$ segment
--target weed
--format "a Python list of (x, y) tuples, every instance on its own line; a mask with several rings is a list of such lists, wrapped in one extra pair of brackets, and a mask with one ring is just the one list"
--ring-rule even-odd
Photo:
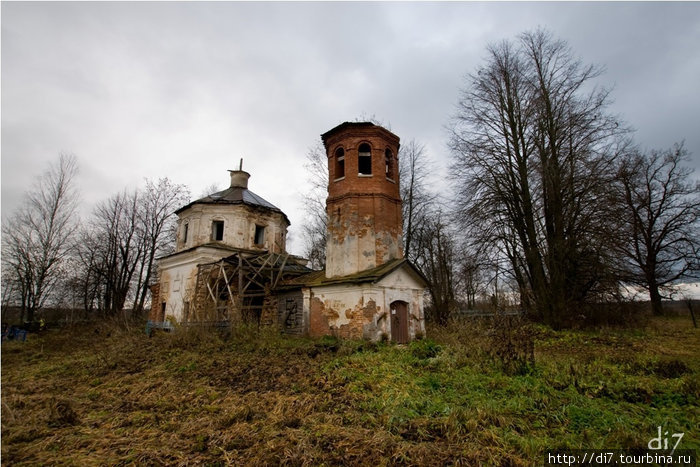
[(491, 359), (497, 362), (505, 373), (511, 375), (520, 375), (527, 374), (535, 365), (534, 349), (535, 345), (535, 329), (520, 316), (497, 314), (493, 319), (491, 328), (488, 332), (489, 341), (485, 350)]
[(65, 399), (57, 399), (53, 398), (49, 400), (48, 407), (49, 412), (48, 421), (48, 426), (53, 427), (71, 426), (74, 425), (78, 422), (78, 417), (71, 402)]
[[(51, 331), (40, 342), (29, 340), (15, 352), (2, 352), (2, 457), (10, 465), (92, 464), (97, 459), (107, 465), (344, 465), (409, 463), (415, 465), (539, 465), (544, 449), (563, 448), (619, 449), (644, 446), (659, 425), (673, 433), (686, 432), (681, 449), (699, 449), (700, 441), (695, 433), (698, 418), (700, 333), (680, 319), (662, 318), (647, 329), (623, 329), (556, 331), (526, 323), (537, 365), (528, 358), (514, 357), (509, 361), (525, 361), (526, 371), (511, 371), (494, 350), (493, 320), (458, 320), (446, 327), (427, 329), (428, 338), (403, 346), (335, 339), (287, 338), (264, 328), (231, 331), (230, 335), (185, 329), (148, 337), (119, 328), (73, 329), (69, 336)], [(520, 330), (514, 326), (510, 330), (514, 343)]]
[(323, 352), (329, 352), (333, 353), (337, 352), (341, 345), (341, 341), (338, 337), (332, 336), (324, 336), (316, 343), (315, 347)]
[(195, 436), (194, 441), (192, 448), (192, 452), (206, 452), (208, 449), (209, 435), (199, 434)]
[(429, 339), (426, 339), (418, 341), (414, 341), (409, 344), (409, 348), (413, 356), (418, 359), (427, 359), (434, 358), (441, 352), (442, 348), (433, 341)]
[(691, 372), (690, 368), (682, 361), (674, 359), (663, 361), (656, 361), (651, 367), (653, 374), (665, 378), (678, 378)]

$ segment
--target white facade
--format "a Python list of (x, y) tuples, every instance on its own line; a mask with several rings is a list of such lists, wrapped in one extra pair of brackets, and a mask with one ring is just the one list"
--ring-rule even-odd
[[(384, 338), (390, 340), (412, 340), (425, 334), (425, 324), (423, 310), (424, 291), (425, 285), (424, 280), (405, 262), (398, 262), (399, 266), (382, 277), (364, 281), (360, 280), (354, 283), (343, 280), (333, 283), (314, 285), (303, 290), (305, 326), (311, 336), (329, 334), (347, 338), (363, 338), (376, 341)], [(404, 307), (407, 320), (402, 322), (396, 320), (397, 303)], [(399, 330), (396, 326), (404, 326), (402, 335)]]
[[(179, 214), (177, 236), (177, 252), (201, 245), (213, 243), (235, 248), (276, 252), (284, 252), (286, 247), (286, 237), (288, 224), (281, 212), (259, 210), (245, 204), (233, 205), (218, 204), (218, 205), (196, 204)], [(220, 241), (216, 239), (215, 222), (223, 222), (223, 235)]]
[(282, 211), (247, 189), (249, 174), (241, 170), (231, 171), (231, 186), (227, 189), (193, 202), (177, 211), (178, 219), (175, 254), (158, 259), (159, 277), (157, 298), (155, 294), (150, 319), (156, 322), (171, 320), (181, 322), (188, 319), (189, 308), (193, 301), (199, 265), (218, 261), (240, 251), (283, 253), (286, 247), (286, 237), (289, 221)]
[(159, 261), (160, 277), (159, 276), (160, 290), (159, 295), (160, 311), (163, 315), (160, 321), (174, 320), (176, 322), (186, 321), (195, 288), (198, 270), (197, 265), (209, 263), (217, 261), (232, 254), (233, 250), (227, 248), (202, 246), (180, 254), (173, 255), (163, 258)]

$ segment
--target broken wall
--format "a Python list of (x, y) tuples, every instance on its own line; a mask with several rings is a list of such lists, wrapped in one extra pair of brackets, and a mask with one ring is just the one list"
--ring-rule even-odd
[(304, 318), (304, 297), (301, 289), (288, 292), (282, 293), (277, 296), (277, 321), (279, 326), (282, 331), (288, 334), (299, 335), (303, 335), (306, 331), (306, 324)]
[(348, 196), (328, 203), (327, 211), (328, 219), (328, 228), (326, 255), (326, 277), (345, 276), (376, 267), (403, 256), (402, 246), (401, 203), (382, 196)]
[(333, 335), (341, 338), (378, 340), (391, 338), (390, 305), (396, 301), (406, 302), (408, 310), (408, 335), (410, 340), (425, 334), (423, 308), (423, 288), (412, 281), (401, 282), (402, 273), (398, 272), (389, 276), (394, 278), (386, 282), (355, 284), (340, 284), (310, 288), (305, 291), (305, 303), (308, 319), (308, 334), (312, 336)]
[[(222, 244), (235, 248), (265, 250), (277, 253), (285, 252), (286, 244), (287, 223), (283, 214), (247, 205), (218, 205), (196, 204), (180, 214), (178, 221), (177, 238), (177, 251), (212, 242), (212, 222), (217, 221), (224, 221), (224, 227)], [(255, 234), (256, 226), (265, 227), (263, 243), (255, 244)], [(187, 239), (185, 240), (185, 230), (187, 230)]]

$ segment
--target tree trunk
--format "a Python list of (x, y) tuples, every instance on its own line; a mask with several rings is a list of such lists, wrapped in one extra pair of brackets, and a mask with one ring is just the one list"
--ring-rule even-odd
[(652, 311), (655, 316), (659, 316), (663, 314), (662, 300), (659, 291), (658, 286), (655, 281), (651, 280), (649, 286), (649, 291), (650, 299), (652, 307)]
[(689, 298), (686, 302), (692, 319), (694, 328), (697, 328), (697, 324), (693, 309), (692, 304), (692, 300), (690, 299)]

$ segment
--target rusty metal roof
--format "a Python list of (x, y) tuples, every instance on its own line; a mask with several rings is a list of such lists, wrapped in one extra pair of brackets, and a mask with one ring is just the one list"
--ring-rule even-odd
[(280, 209), (256, 194), (246, 188), (240, 187), (230, 187), (225, 190), (217, 192), (200, 199), (194, 201), (176, 211), (175, 214), (178, 214), (188, 208), (196, 204), (222, 204), (226, 205), (235, 204), (241, 204), (258, 207), (281, 213), (284, 217), (288, 225), (290, 224), (289, 220), (284, 212)]

